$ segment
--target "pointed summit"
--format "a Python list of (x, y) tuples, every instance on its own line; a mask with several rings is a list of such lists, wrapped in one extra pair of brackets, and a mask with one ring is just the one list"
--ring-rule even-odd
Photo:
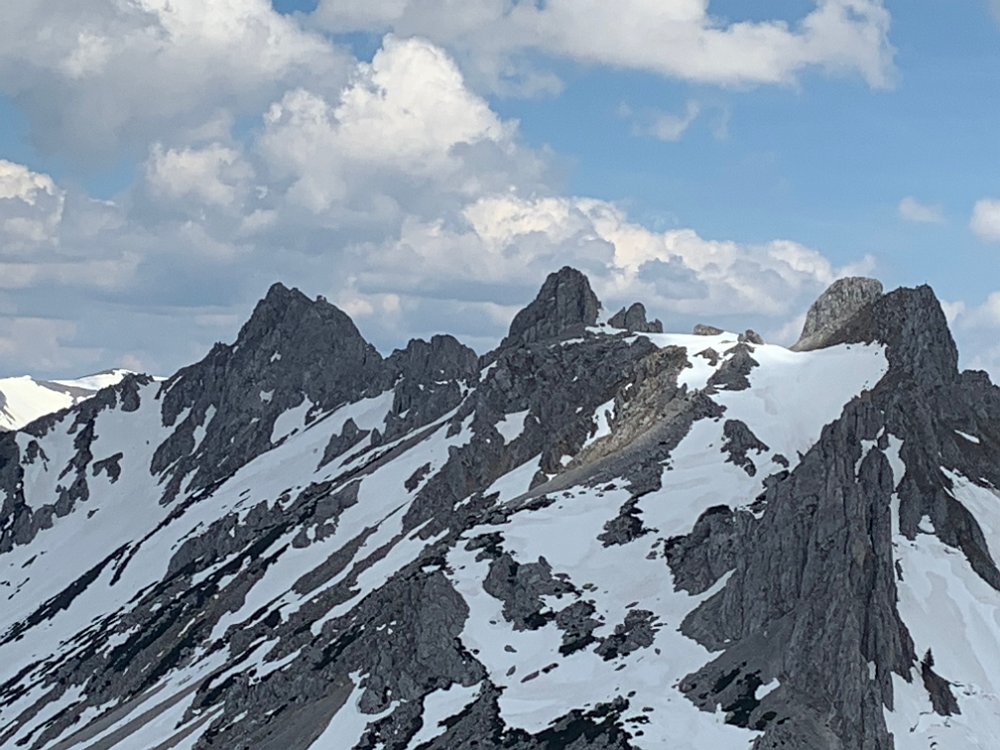
[(830, 345), (837, 332), (855, 316), (862, 308), (872, 304), (883, 295), (883, 286), (878, 280), (864, 277), (850, 277), (836, 280), (813, 304), (808, 312), (801, 336), (792, 349), (796, 351), (809, 351)]
[[(217, 344), (203, 360), (179, 371), (162, 385), (162, 414), (164, 426), (179, 425), (154, 455), (151, 469), (155, 474), (170, 469), (171, 479), (166, 484), (166, 500), (172, 499), (189, 473), (197, 472), (188, 487), (205, 487), (273, 447), (273, 429), (279, 414), (301, 405), (307, 420), (311, 409), (321, 413), (387, 385), (386, 365), (377, 350), (365, 340), (348, 315), (322, 298), (314, 299), (279, 283), (272, 286), (241, 329), (234, 345)], [(190, 440), (196, 427), (206, 431), (200, 443)]]
[(240, 346), (250, 343), (263, 336), (278, 334), (279, 339), (298, 338), (315, 334), (327, 340), (332, 345), (348, 341), (355, 342), (363, 341), (360, 333), (348, 315), (322, 297), (313, 300), (297, 289), (287, 287), (280, 283), (274, 283), (263, 298), (257, 303), (250, 317), (241, 329), (236, 344)]
[(567, 266), (548, 276), (535, 299), (514, 317), (508, 335), (501, 344), (501, 348), (558, 337), (568, 330), (596, 324), (600, 303), (592, 290), (588, 278), (578, 270)]

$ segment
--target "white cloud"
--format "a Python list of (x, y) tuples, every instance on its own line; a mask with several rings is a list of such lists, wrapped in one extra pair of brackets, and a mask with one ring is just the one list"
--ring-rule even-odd
[[(601, 200), (561, 194), (549, 176), (551, 154), (522, 144), (516, 122), (504, 120), (468, 84), (451, 56), (428, 41), (389, 35), (370, 63), (356, 63), (337, 90), (291, 84), (260, 105), (261, 126), (241, 140), (233, 135), (235, 118), (223, 115), (165, 140), (151, 138), (141, 179), (115, 202), (95, 201), (23, 167), (7, 164), (0, 180), (0, 221), (8, 202), (29, 217), (45, 218), (62, 205), (43, 245), (26, 243), (22, 254), (0, 257), (0, 289), (6, 289), (19, 319), (41, 318), (52, 305), (74, 310), (77, 327), (59, 329), (44, 369), (72, 372), (83, 355), (106, 348), (109, 364), (130, 356), (163, 374), (200, 356), (215, 341), (235, 333), (238, 322), (275, 278), (327, 296), (359, 317), (366, 334), (385, 349), (445, 329), (482, 348), (496, 344), (517, 308), (529, 300), (546, 274), (568, 262), (586, 272), (609, 307), (640, 300), (672, 327), (687, 327), (692, 316), (771, 331), (804, 309), (833, 278), (856, 269), (836, 268), (817, 250), (786, 240), (753, 244), (708, 239), (692, 229), (655, 231), (632, 220), (620, 206)], [(9, 344), (8, 362), (33, 362), (20, 339)]]
[(942, 208), (938, 205), (931, 205), (923, 203), (911, 196), (906, 196), (900, 202), (897, 208), (899, 216), (904, 220), (916, 223), (942, 223), (945, 221)]
[(121, 148), (131, 146), (143, 152), (150, 141), (167, 138), (187, 128), (196, 128), (224, 113), (252, 114), (288, 86), (307, 83), (335, 90), (342, 84), (348, 58), (316, 33), (304, 30), (296, 21), (276, 13), (268, 0), (57, 0), (4, 0), (0, 39), (0, 91), (12, 97), (30, 119), (33, 139), (45, 148), (75, 158), (121, 157)]
[(502, 122), (485, 101), (468, 89), (455, 62), (440, 49), (425, 41), (388, 36), (370, 64), (358, 64), (349, 84), (334, 101), (302, 88), (286, 93), (265, 115), (265, 130), (254, 148), (266, 167), (289, 202), (341, 225), (367, 222), (395, 226), (406, 211), (439, 214), (449, 195), (461, 202), (490, 190), (501, 190), (539, 180), (544, 167), (536, 155), (516, 145), (516, 123)]
[(504, 0), (468, 0), (460, 4), (443, 0), (321, 0), (315, 19), (335, 32), (393, 30), (402, 35), (422, 35), (453, 49), (488, 78), (499, 81), (509, 74), (510, 60), (525, 50), (536, 50), (584, 62), (644, 71), (695, 82), (728, 85), (787, 84), (811, 66), (838, 73), (859, 73), (871, 86), (881, 88), (892, 84), (894, 51), (887, 39), (891, 19), (881, 0), (816, 0), (816, 8), (792, 25), (782, 21), (726, 21), (710, 15), (707, 0), (618, 0), (550, 0), (543, 4), (531, 2), (511, 3)]
[(0, 159), (0, 256), (8, 256), (32, 250), (39, 245), (54, 242), (63, 213), (65, 196), (49, 176), (31, 171), (25, 166)]
[(1000, 199), (985, 198), (976, 202), (970, 222), (970, 227), (973, 232), (982, 239), (988, 241), (1000, 241)]
[[(465, 209), (462, 223), (446, 226), (444, 222), (407, 221), (399, 239), (384, 245), (367, 244), (358, 250), (365, 257), (365, 268), (358, 274), (366, 289), (397, 289), (409, 294), (438, 295), (490, 279), (491, 283), (530, 286), (563, 262), (571, 262), (588, 272), (599, 295), (610, 305), (642, 299), (651, 309), (686, 315), (785, 317), (808, 305), (829, 282), (853, 269), (837, 269), (817, 251), (787, 240), (755, 245), (707, 240), (690, 229), (655, 232), (630, 221), (622, 210), (604, 201), (581, 198), (524, 199), (513, 196), (482, 198)], [(412, 275), (413, 268), (423, 269), (420, 276)]]
[(657, 112), (638, 115), (632, 112), (631, 108), (624, 106), (620, 109), (620, 114), (626, 118), (633, 120), (633, 133), (637, 135), (647, 135), (663, 141), (672, 142), (679, 141), (690, 127), (698, 118), (702, 111), (701, 104), (693, 99), (686, 103), (683, 113), (663, 113)]
[(960, 312), (960, 322), (964, 327), (994, 329), (1000, 329), (1000, 290), (989, 295), (981, 305), (969, 308), (963, 302)]
[(236, 149), (215, 143), (199, 148), (164, 149), (163, 145), (158, 143), (152, 147), (150, 156), (146, 164), (146, 179), (154, 193), (173, 199), (190, 198), (220, 207), (233, 207), (248, 191), (253, 171)]
[(940, 300), (940, 304), (950, 326), (955, 323), (957, 319), (965, 314), (967, 309), (966, 303), (962, 301), (952, 301)]
[(117, 207), (70, 194), (46, 174), (35, 172), (22, 165), (0, 159), (0, 290), (25, 290), (45, 285), (113, 289), (128, 281), (137, 264), (137, 255), (134, 251), (116, 252), (90, 243), (122, 225)]
[(98, 349), (74, 347), (72, 342), (77, 330), (76, 324), (70, 321), (50, 318), (12, 316), (1, 318), (0, 337), (0, 359), (16, 361), (24, 372), (41, 371), (57, 371), (66, 366), (80, 368), (71, 372), (85, 372), (99, 362), (100, 353)]

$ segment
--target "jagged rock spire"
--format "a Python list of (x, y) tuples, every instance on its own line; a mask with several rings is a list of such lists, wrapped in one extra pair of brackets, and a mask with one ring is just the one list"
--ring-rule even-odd
[(573, 328), (582, 328), (596, 323), (600, 302), (594, 293), (586, 276), (578, 270), (567, 266), (548, 276), (535, 299), (514, 317), (508, 335), (501, 344), (501, 348), (521, 344), (525, 344), (556, 337)]

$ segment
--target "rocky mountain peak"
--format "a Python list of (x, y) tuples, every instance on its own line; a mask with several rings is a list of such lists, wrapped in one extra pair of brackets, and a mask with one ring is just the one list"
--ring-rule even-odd
[[(273, 431), (277, 416), (291, 408), (303, 407), (307, 420), (321, 411), (381, 390), (388, 383), (384, 359), (363, 337), (348, 315), (321, 297), (315, 300), (278, 282), (256, 306), (232, 345), (217, 344), (202, 361), (181, 370), (164, 384), (161, 391), (163, 424), (171, 427), (180, 421), (175, 432), (162, 444), (153, 459), (152, 469), (156, 474), (169, 468), (173, 477), (167, 485), (167, 498), (174, 496), (185, 474), (197, 471), (194, 487), (212, 482), (269, 449), (278, 437)], [(208, 432), (197, 446), (192, 437), (200, 427)]]
[(827, 350), (786, 357), (750, 331), (699, 344), (679, 337), (628, 335), (607, 325), (581, 335), (598, 306), (583, 274), (563, 268), (515, 322), (509, 345), (482, 359), (449, 335), (414, 341), (382, 360), (336, 307), (276, 285), (238, 337), (161, 386), (137, 375), (22, 432), (0, 434), (0, 681), (0, 748), (180, 748), (507, 750), (705, 750), (709, 748), (917, 750), (929, 747), (989, 747), (1000, 731), (997, 634), (987, 627), (1000, 613), (997, 489), (1000, 485), (1000, 392), (983, 373), (959, 373), (942, 308), (929, 287), (858, 293), (873, 300), (817, 314)]
[(501, 344), (501, 348), (530, 343), (560, 336), (570, 330), (595, 325), (601, 304), (591, 287), (588, 278), (578, 270), (567, 266), (548, 276), (535, 299), (514, 317), (508, 335)]
[(234, 348), (274, 341), (283, 342), (288, 349), (305, 346), (363, 351), (370, 356), (378, 356), (374, 348), (366, 342), (349, 316), (322, 297), (313, 300), (294, 287), (290, 289), (279, 283), (275, 283), (255, 307), (251, 316), (241, 329)]
[(792, 349), (798, 351), (807, 351), (823, 348), (831, 344), (839, 329), (851, 320), (862, 308), (873, 303), (883, 295), (883, 286), (878, 280), (864, 277), (847, 277), (833, 282), (813, 304), (808, 312), (801, 336)]

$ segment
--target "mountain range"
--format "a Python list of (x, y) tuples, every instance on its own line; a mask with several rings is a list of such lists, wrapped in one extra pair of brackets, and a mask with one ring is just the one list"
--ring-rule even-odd
[(500, 347), (482, 356), (445, 334), (381, 356), (339, 308), (276, 283), (236, 336), (162, 382), (136, 373), (0, 439), (0, 747), (58, 750), (251, 748), (255, 750), (622, 750), (641, 749), (868, 750), (996, 747), (1000, 721), (1000, 391), (983, 372), (963, 371), (940, 304), (929, 287), (885, 291), (877, 280), (838, 280), (811, 307), (800, 340), (791, 349), (766, 343), (758, 334), (700, 326), (691, 334), (667, 334), (639, 303), (606, 317), (585, 275), (566, 267), (546, 278), (536, 298), (516, 315)]

